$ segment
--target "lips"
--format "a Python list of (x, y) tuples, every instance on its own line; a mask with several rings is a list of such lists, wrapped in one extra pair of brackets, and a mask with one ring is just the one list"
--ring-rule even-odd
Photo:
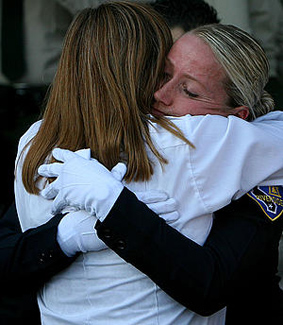
[(165, 110), (161, 110), (156, 107), (159, 107), (159, 105), (155, 104), (152, 109), (152, 114), (158, 116), (162, 116), (166, 115)]

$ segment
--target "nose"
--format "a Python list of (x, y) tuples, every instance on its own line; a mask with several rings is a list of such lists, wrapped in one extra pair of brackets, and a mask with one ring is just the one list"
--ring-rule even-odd
[(157, 102), (161, 102), (165, 105), (168, 106), (172, 104), (173, 96), (173, 88), (169, 80), (169, 82), (165, 83), (161, 88), (154, 93), (154, 97), (156, 101)]

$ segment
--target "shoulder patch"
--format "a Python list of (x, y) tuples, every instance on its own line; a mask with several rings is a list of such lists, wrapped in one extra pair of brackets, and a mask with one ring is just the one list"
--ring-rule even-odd
[(270, 220), (274, 221), (280, 217), (283, 213), (283, 187), (281, 186), (259, 186), (255, 188), (246, 194), (254, 200), (255, 200), (258, 205), (260, 206), (264, 213)]

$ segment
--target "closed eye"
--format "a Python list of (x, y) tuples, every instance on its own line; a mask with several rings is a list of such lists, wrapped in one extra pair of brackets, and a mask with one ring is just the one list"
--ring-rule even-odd
[(197, 94), (193, 93), (187, 89), (188, 88), (183, 87), (183, 90), (185, 93), (187, 95), (191, 98), (197, 98), (200, 96)]

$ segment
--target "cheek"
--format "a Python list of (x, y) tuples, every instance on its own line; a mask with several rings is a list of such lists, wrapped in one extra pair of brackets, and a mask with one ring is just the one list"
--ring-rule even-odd
[(214, 96), (213, 97), (213, 102), (217, 104), (218, 107), (225, 107), (227, 106), (229, 102), (229, 98), (225, 89), (224, 88), (222, 83), (216, 83), (214, 88), (213, 91)]
[(199, 114), (203, 114), (205, 110), (204, 108), (204, 104), (200, 102), (194, 100), (188, 99), (184, 99), (180, 101), (179, 102), (175, 107), (179, 114), (179, 116), (182, 116), (188, 114), (195, 115)]
[(193, 108), (194, 105), (191, 104), (189, 100), (182, 98), (177, 98), (179, 97), (175, 98), (175, 99), (171, 109), (172, 109), (172, 114), (178, 116), (183, 116), (189, 114), (191, 114), (194, 109)]

